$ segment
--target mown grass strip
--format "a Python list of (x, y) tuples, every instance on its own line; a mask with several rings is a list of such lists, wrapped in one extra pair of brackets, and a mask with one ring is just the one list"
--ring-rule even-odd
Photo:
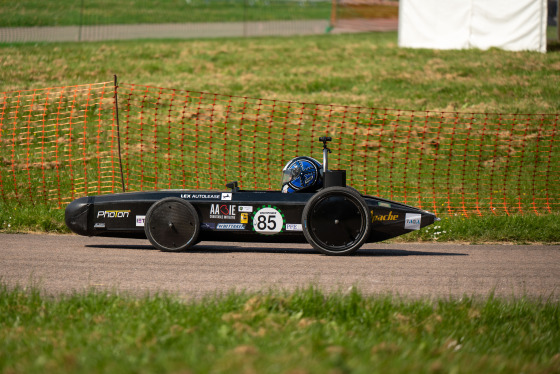
[(463, 241), (473, 243), (496, 242), (511, 242), (519, 244), (537, 242), (555, 244), (560, 243), (560, 217), (558, 213), (539, 215), (530, 214), (526, 215), (494, 216), (472, 216), (468, 218), (462, 217), (446, 217), (433, 225), (420, 230), (395, 239), (399, 241), (436, 241), (440, 242), (455, 241)]
[(335, 371), (361, 373), (384, 372), (463, 372), (469, 373), (556, 372), (560, 369), (560, 318), (558, 302), (522, 298), (509, 300), (497, 299), (491, 296), (484, 300), (469, 298), (435, 300), (407, 300), (394, 296), (365, 296), (355, 289), (326, 294), (313, 287), (290, 292), (230, 293), (186, 302), (170, 295), (155, 295), (141, 298), (93, 291), (54, 298), (43, 295), (36, 287), (9, 289), (5, 285), (0, 287), (0, 372), (82, 372), (210, 372), (227, 373), (250, 372), (285, 373), (298, 371), (303, 373)]
[(330, 15), (331, 5), (329, 1), (311, 1), (270, 0), (264, 1), (226, 0), (214, 0), (210, 1), (200, 0), (93, 0), (51, 0), (47, 2), (39, 0), (20, 0), (16, 2), (0, 2), (0, 12), (9, 16), (0, 18), (0, 27), (49, 26), (121, 24), (162, 23), (219, 22), (308, 19), (328, 19)]

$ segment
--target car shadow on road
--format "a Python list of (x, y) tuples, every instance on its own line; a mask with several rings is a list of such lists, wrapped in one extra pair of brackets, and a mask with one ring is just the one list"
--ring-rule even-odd
[[(259, 247), (255, 246), (249, 247), (230, 245), (215, 245), (199, 244), (185, 251), (179, 253), (190, 254), (196, 253), (200, 254), (247, 253), (257, 253), (272, 254), (276, 253), (295, 254), (313, 254), (320, 255), (320, 253), (312, 248), (298, 248), (277, 246), (275, 247)], [(383, 248), (385, 249), (359, 249), (352, 257), (392, 257), (415, 256), (468, 256), (468, 253), (446, 252), (439, 252), (410, 250)], [(159, 251), (151, 245), (145, 245), (115, 244), (113, 245), (103, 244), (97, 245), (86, 245), (86, 247), (93, 248), (116, 249), (123, 249), (149, 251)]]
[(433, 252), (412, 250), (392, 249), (360, 249), (354, 256), (362, 256), (385, 257), (412, 256), (468, 256), (468, 253), (446, 252)]

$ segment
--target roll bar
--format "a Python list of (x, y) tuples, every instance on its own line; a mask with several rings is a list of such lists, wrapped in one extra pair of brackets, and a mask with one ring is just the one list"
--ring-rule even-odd
[(332, 141), (332, 137), (321, 137), (320, 136), (319, 141), (323, 142), (323, 171), (326, 172), (328, 171), (328, 153), (331, 153), (331, 151), (327, 146), (327, 142)]

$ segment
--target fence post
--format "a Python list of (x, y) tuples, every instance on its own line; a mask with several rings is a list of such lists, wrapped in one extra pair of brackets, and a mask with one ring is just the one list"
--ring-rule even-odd
[(330, 23), (329, 27), (332, 31), (332, 28), (334, 28), (337, 20), (336, 14), (337, 10), (337, 0), (332, 0), (331, 12)]
[(121, 152), (120, 127), (119, 121), (118, 100), (118, 93), (117, 91), (118, 87), (117, 76), (115, 73), (114, 78), (114, 92), (115, 110), (117, 130), (117, 138), (118, 152), (120, 172), (121, 175), (122, 191), (126, 192), (123, 172)]

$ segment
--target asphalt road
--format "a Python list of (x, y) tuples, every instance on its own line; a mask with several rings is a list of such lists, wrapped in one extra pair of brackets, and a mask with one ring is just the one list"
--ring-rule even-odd
[[(16, 27), (8, 27), (0, 28), (0, 42), (41, 42), (64, 41), (94, 41), (115, 40), (177, 38), (182, 39), (228, 37), (281, 36), (326, 34), (329, 20), (294, 20), (282, 21), (229, 22), (148, 24), (75, 26)], [(363, 32), (368, 31), (396, 31), (398, 27), (398, 19), (368, 19), (364, 20), (340, 20), (330, 34)]]
[(460, 297), (464, 295), (486, 297), (492, 292), (499, 297), (524, 296), (560, 300), (560, 246), (522, 245), (476, 245), (435, 243), (367, 244), (356, 255), (348, 257), (331, 257), (318, 254), (309, 245), (226, 243), (203, 242), (185, 253), (165, 253), (153, 249), (147, 240), (83, 237), (72, 235), (0, 234), (0, 282), (12, 287), (18, 285), (22, 287), (37, 286), (49, 294), (80, 292), (93, 288), (141, 295), (167, 292), (188, 298), (234, 290), (246, 290), (293, 289), (314, 285), (326, 291), (347, 290), (354, 285), (367, 294), (390, 294), (416, 298)]

